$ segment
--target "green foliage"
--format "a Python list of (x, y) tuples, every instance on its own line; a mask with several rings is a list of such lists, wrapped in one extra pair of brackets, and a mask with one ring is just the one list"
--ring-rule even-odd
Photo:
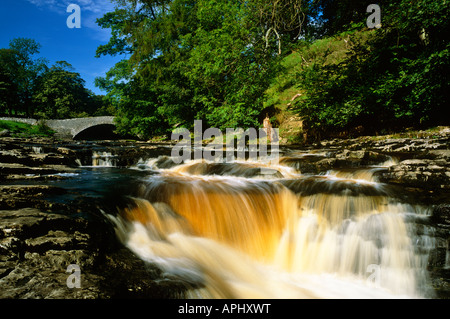
[(40, 45), (34, 39), (21, 38), (17, 38), (10, 41), (9, 49), (0, 49), (0, 69), (1, 79), (0, 88), (8, 93), (1, 98), (0, 106), (2, 106), (0, 112), (11, 115), (12, 113), (31, 116), (33, 112), (32, 97), (33, 92), (36, 86), (37, 80), (46, 67), (46, 60), (41, 58), (36, 58), (35, 55), (39, 53)]
[(11, 132), (12, 136), (21, 137), (30, 137), (34, 136), (45, 137), (52, 137), (55, 132), (48, 127), (45, 123), (40, 121), (35, 125), (31, 125), (19, 122), (9, 121), (0, 120), (0, 130), (7, 130)]
[(16, 70), (20, 67), (15, 59), (15, 53), (13, 50), (5, 49), (0, 49), (0, 113), (3, 113), (12, 116), (14, 111), (18, 112), (17, 111), (19, 102), (19, 98), (18, 85), (14, 78), (14, 70)]
[[(375, 133), (385, 130), (448, 124), (448, 117), (443, 116), (449, 103), (445, 90), (448, 85), (449, 44), (442, 31), (449, 29), (448, 15), (449, 5), (436, 0), (401, 0), (376, 2), (381, 6), (381, 29), (366, 29), (367, 7), (373, 1), (327, 0), (312, 1), (282, 0), (261, 1), (189, 0), (115, 0), (118, 8), (98, 20), (99, 25), (112, 31), (111, 42), (98, 48), (97, 55), (123, 55), (124, 59), (97, 81), (97, 86), (107, 91), (105, 101), (117, 110), (119, 131), (144, 138), (167, 134), (175, 127), (191, 128), (195, 119), (203, 119), (205, 127), (229, 128), (258, 126), (264, 113), (286, 112), (286, 106), (290, 104), (289, 112), (296, 113), (303, 118), (303, 130), (308, 136), (319, 137), (357, 133)], [(290, 101), (300, 93), (300, 98)]]
[(60, 61), (50, 68), (47, 66), (48, 62), (44, 58), (36, 57), (41, 47), (34, 39), (17, 38), (10, 41), (9, 48), (0, 49), (0, 114), (11, 116), (20, 116), (35, 117), (47, 119), (54, 118), (65, 118), (90, 116), (96, 114), (109, 115), (114, 112), (112, 105), (84, 87), (85, 83), (78, 73), (74, 72), (73, 67), (65, 61)]
[[(307, 47), (302, 49), (305, 57), (312, 52), (316, 52), (302, 64), (297, 73), (297, 88), (304, 93), (301, 99), (296, 100), (295, 106), (298, 113), (305, 119), (306, 129), (317, 138), (332, 135), (355, 132), (355, 128), (364, 129), (364, 133), (373, 133), (396, 130), (406, 127), (421, 127), (450, 124), (448, 116), (442, 116), (448, 112), (449, 100), (445, 90), (449, 82), (448, 74), (449, 64), (449, 45), (442, 30), (449, 29), (448, 14), (448, 6), (438, 1), (416, 1), (412, 4), (408, 1), (400, 0), (383, 4), (382, 28), (368, 31), (361, 23), (359, 29), (347, 30), (341, 33), (320, 40)], [(333, 55), (337, 51), (320, 49), (316, 51), (317, 43), (331, 46), (341, 39), (347, 39), (345, 55), (338, 54), (339, 58), (334, 59)]]
[(34, 107), (32, 101), (33, 92), (36, 90), (38, 79), (47, 68), (47, 60), (36, 56), (40, 51), (41, 45), (33, 39), (23, 38), (16, 38), (10, 41), (10, 48), (15, 54), (15, 61), (17, 62), (18, 66), (14, 73), (14, 77), (18, 87), (18, 94), (20, 111), (21, 111), (31, 118), (34, 112)]
[(90, 94), (84, 87), (84, 81), (79, 74), (72, 71), (73, 69), (71, 65), (64, 61), (59, 61), (45, 73), (42, 76), (39, 80), (38, 89), (34, 96), (34, 100), (37, 106), (37, 110), (36, 115), (41, 118), (51, 119), (60, 119), (74, 117), (82, 117), (87, 115), (92, 103)]
[[(300, 25), (298, 21), (300, 1), (285, 1), (293, 11), (293, 15), (287, 16), (273, 9), (275, 1), (263, 1), (255, 0), (246, 2), (218, 0), (199, 1), (187, 0), (159, 1), (143, 1), (138, 9), (135, 1), (115, 1), (122, 6), (98, 20), (99, 26), (112, 29), (112, 37), (109, 43), (98, 48), (97, 55), (110, 54), (131, 54), (129, 58), (122, 61), (109, 71), (105, 77), (97, 79), (97, 85), (108, 92), (107, 97), (117, 107), (120, 118), (118, 122), (119, 130), (147, 138), (154, 134), (169, 134), (173, 127), (180, 126), (191, 128), (195, 119), (203, 120), (205, 126), (214, 126), (222, 129), (240, 127), (244, 128), (259, 126), (258, 117), (263, 109), (264, 93), (276, 71), (281, 57), (278, 53), (279, 47), (288, 50), (293, 31), (299, 33)], [(279, 38), (267, 33), (269, 27), (278, 32)], [(280, 28), (289, 24), (290, 28)]]

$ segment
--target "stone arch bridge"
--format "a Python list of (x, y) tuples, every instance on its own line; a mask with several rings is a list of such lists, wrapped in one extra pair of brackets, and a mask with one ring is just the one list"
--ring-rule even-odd
[[(44, 120), (44, 123), (50, 128), (56, 132), (56, 136), (61, 138), (80, 139), (95, 139), (93, 138), (101, 139), (108, 138), (114, 135), (115, 125), (113, 116), (103, 116), (99, 117), (78, 118), (57, 120)], [(2, 117), (0, 120), (9, 120), (34, 125), (38, 124), (38, 120), (27, 118), (14, 118)]]

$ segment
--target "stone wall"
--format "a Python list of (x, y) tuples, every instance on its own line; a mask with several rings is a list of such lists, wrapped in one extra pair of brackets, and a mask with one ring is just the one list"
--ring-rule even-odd
[[(114, 125), (114, 116), (101, 116), (103, 117), (98, 117), (76, 118), (72, 119), (52, 120), (44, 120), (44, 123), (50, 128), (55, 131), (57, 137), (66, 138), (73, 138), (82, 131), (94, 126), (107, 124)], [(19, 122), (34, 125), (38, 124), (38, 120), (29, 118), (18, 118), (2, 117), (0, 120), (7, 120)]]

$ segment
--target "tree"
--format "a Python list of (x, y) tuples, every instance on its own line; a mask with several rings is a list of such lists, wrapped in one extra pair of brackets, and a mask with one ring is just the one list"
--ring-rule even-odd
[(313, 6), (317, 15), (317, 18), (320, 22), (320, 34), (323, 36), (331, 36), (347, 30), (351, 28), (353, 24), (359, 24), (367, 18), (367, 13), (366, 11), (369, 4), (376, 3), (383, 8), (383, 14), (385, 9), (389, 2), (388, 1), (380, 0), (375, 2), (371, 0), (354, 1), (350, 0), (318, 0), (313, 2)]
[(32, 102), (32, 96), (36, 86), (37, 80), (42, 73), (46, 71), (48, 61), (42, 58), (35, 58), (34, 56), (39, 53), (41, 45), (32, 39), (24, 38), (16, 38), (10, 41), (9, 47), (15, 54), (15, 63), (17, 63), (17, 67), (14, 72), (14, 80), (17, 85), (19, 94), (19, 104), (22, 108), (21, 111), (30, 118), (34, 114), (34, 108)]
[(37, 115), (44, 118), (60, 119), (63, 118), (77, 117), (94, 113), (92, 102), (92, 93), (85, 89), (83, 80), (78, 73), (73, 72), (73, 67), (65, 61), (59, 61), (46, 72), (45, 72), (39, 80), (38, 87), (34, 95), (34, 101), (37, 106)]
[(31, 117), (35, 115), (39, 117), (50, 118), (57, 118), (76, 117), (92, 115), (98, 112), (102, 114), (110, 114), (112, 110), (103, 104), (95, 94), (84, 87), (85, 82), (67, 61), (59, 61), (49, 69), (47, 59), (35, 56), (39, 53), (41, 45), (32, 39), (22, 38), (17, 38), (10, 41), (9, 49), (0, 49), (0, 113), (11, 115)]
[(99, 26), (112, 29), (112, 36), (109, 43), (98, 48), (97, 55), (109, 54), (113, 55), (122, 54), (128, 57), (120, 62), (103, 78), (97, 79), (97, 85), (107, 90), (107, 97), (114, 100), (121, 115), (118, 125), (123, 130), (132, 130), (139, 135), (148, 137), (156, 132), (169, 132), (175, 126), (192, 127), (194, 119), (202, 119), (206, 125), (222, 128), (259, 126), (258, 118), (263, 106), (264, 93), (277, 69), (277, 63), (289, 47), (281, 45), (299, 37), (302, 22), (301, 1), (273, 0), (268, 7), (264, 1), (236, 1), (214, 0), (203, 1), (185, 0), (153, 0), (139, 1), (115, 1), (122, 6), (98, 20)]
[(14, 79), (14, 75), (15, 71), (19, 67), (15, 58), (16, 55), (14, 51), (10, 49), (0, 49), (0, 114), (12, 116), (13, 112), (17, 115), (19, 104), (19, 97), (18, 86)]
[[(388, 132), (410, 127), (421, 128), (449, 123), (448, 117), (442, 116), (447, 110), (449, 103), (448, 96), (445, 92), (449, 82), (448, 72), (450, 60), (450, 46), (442, 31), (449, 28), (448, 16), (449, 8), (438, 1), (416, 1), (399, 0), (392, 2), (384, 3), (382, 7), (382, 25), (381, 29), (367, 30), (364, 17), (354, 27), (321, 40), (330, 43), (344, 39), (348, 42), (348, 48), (345, 58), (331, 63), (315, 63), (311, 60), (306, 63), (299, 75), (299, 87), (304, 91), (303, 98), (296, 101), (297, 112), (304, 118), (309, 130), (319, 132), (324, 136), (340, 132), (350, 131), (356, 127), (363, 127), (366, 133)], [(334, 52), (324, 51), (323, 56), (331, 56)], [(349, 19), (340, 18), (340, 26)], [(346, 7), (344, 1), (341, 8)]]
[(264, 38), (266, 42), (266, 47), (269, 47), (269, 40), (272, 35), (275, 35), (274, 39), (278, 47), (278, 54), (282, 55), (282, 35), (286, 35), (290, 41), (294, 40), (300, 37), (302, 33), (302, 27), (305, 25), (307, 8), (302, 0), (273, 0), (269, 1), (263, 0), (252, 0), (247, 4), (250, 8), (264, 33)]

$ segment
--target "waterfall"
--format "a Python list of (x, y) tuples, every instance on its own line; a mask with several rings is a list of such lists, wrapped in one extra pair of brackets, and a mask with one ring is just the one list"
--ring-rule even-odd
[[(262, 177), (257, 171), (268, 166), (253, 162), (211, 163), (200, 161), (157, 168), (157, 161), (151, 161), (152, 169), (158, 169), (160, 174), (150, 176), (133, 196), (134, 204), (123, 209), (118, 216), (109, 216), (115, 222), (117, 234), (122, 241), (143, 260), (157, 265), (168, 274), (193, 285), (187, 297), (198, 298), (422, 298), (431, 296), (426, 269), (429, 251), (434, 247), (433, 238), (425, 231), (418, 232), (414, 221), (428, 216), (427, 208), (403, 202), (385, 185), (376, 180), (375, 173), (379, 168), (365, 168), (348, 171), (333, 170), (323, 175), (304, 175), (287, 166), (279, 165), (270, 168), (278, 173)], [(158, 162), (168, 163), (167, 158)]]
[(107, 152), (105, 151), (101, 152), (93, 151), (92, 158), (92, 166), (97, 167), (115, 167), (117, 163), (117, 156), (113, 155), (111, 152)]
[(39, 146), (32, 146), (31, 148), (34, 154), (40, 154), (44, 153), (43, 148)]

